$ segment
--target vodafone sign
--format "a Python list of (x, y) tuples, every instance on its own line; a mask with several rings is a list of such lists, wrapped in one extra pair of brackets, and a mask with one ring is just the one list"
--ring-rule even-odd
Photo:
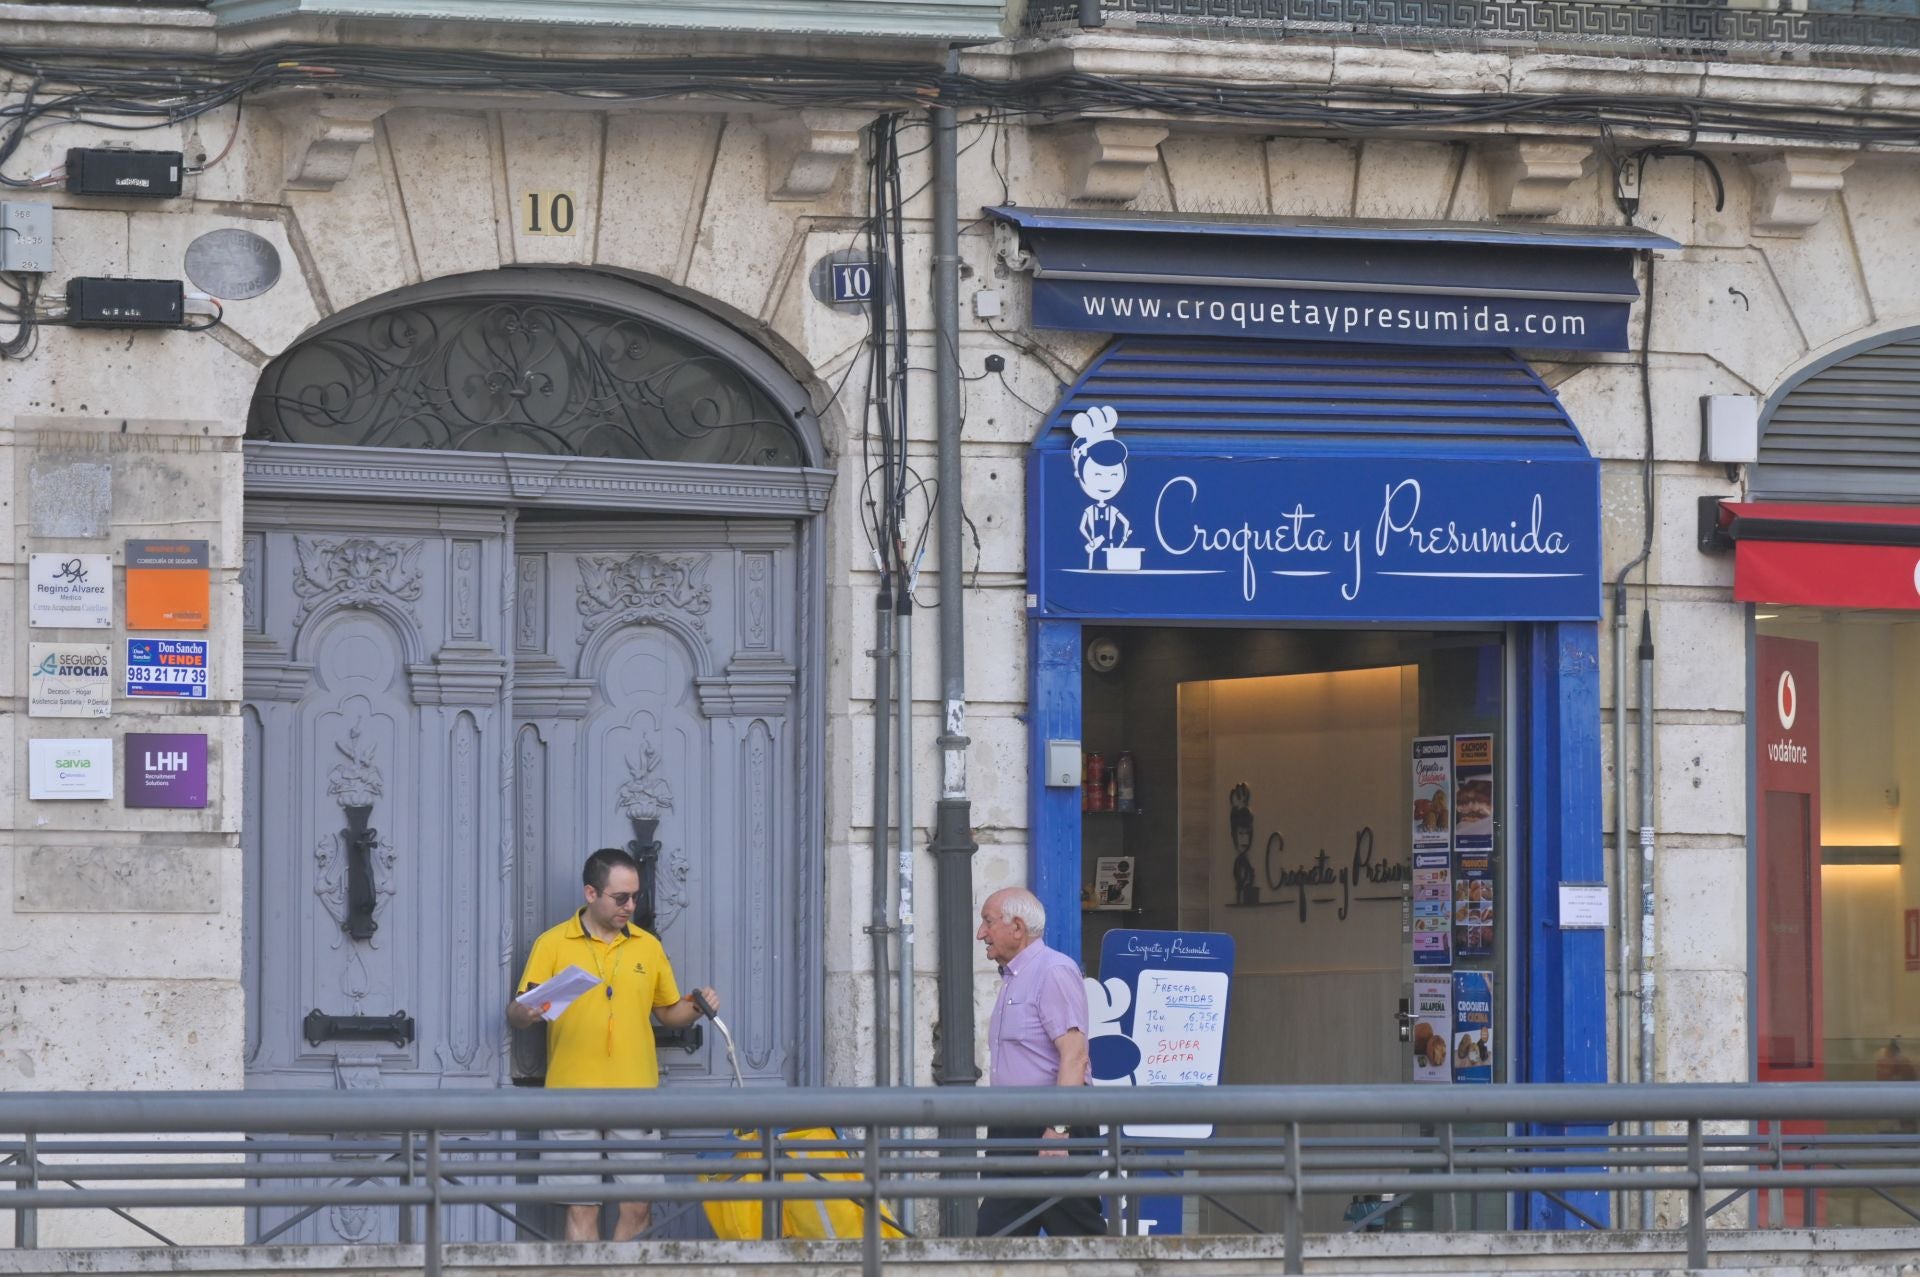
[(1714, 504), (1712, 527), (1703, 526), (1703, 549), (1719, 552), (1731, 547), (1735, 556), (1735, 598), (1741, 601), (1808, 606), (1920, 611), (1920, 507), (1832, 506), (1786, 503), (1752, 503), (1721, 501)]
[(1818, 791), (1818, 687), (1819, 645), (1813, 642), (1763, 636), (1758, 638), (1756, 656), (1762, 698), (1771, 693), (1773, 714), (1755, 714), (1755, 744), (1761, 789), (1806, 794)]

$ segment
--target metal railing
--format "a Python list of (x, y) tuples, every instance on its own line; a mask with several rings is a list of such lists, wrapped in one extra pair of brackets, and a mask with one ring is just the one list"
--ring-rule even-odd
[(1813, 3), (1702, 3), (1697, 0), (1043, 0), (1027, 9), (1027, 30), (1039, 35), (1075, 28), (1113, 27), (1249, 39), (1294, 39), (1442, 49), (1494, 49), (1695, 59), (1761, 60), (1806, 59), (1847, 64), (1920, 56), (1920, 6), (1909, 0), (1817, 0)]
[[(0, 1093), (0, 1210), (13, 1210), (16, 1246), (35, 1247), (41, 1211), (108, 1210), (169, 1241), (132, 1213), (146, 1208), (231, 1207), (298, 1211), (253, 1240), (268, 1242), (327, 1206), (394, 1209), (401, 1242), (421, 1241), (425, 1272), (441, 1272), (444, 1212), (458, 1205), (485, 1207), (539, 1237), (517, 1211), (579, 1199), (580, 1188), (540, 1182), (542, 1141), (490, 1133), (649, 1127), (667, 1136), (660, 1144), (610, 1144), (597, 1172), (664, 1175), (663, 1183), (606, 1183), (593, 1197), (666, 1203), (844, 1201), (861, 1204), (863, 1270), (878, 1275), (887, 1252), (878, 1205), (892, 1199), (1102, 1197), (1110, 1231), (1127, 1232), (1143, 1193), (1203, 1198), (1245, 1222), (1222, 1198), (1251, 1196), (1277, 1210), (1285, 1272), (1302, 1272), (1305, 1205), (1315, 1196), (1378, 1202), (1347, 1221), (1352, 1231), (1423, 1200), (1436, 1228), (1453, 1229), (1456, 1194), (1493, 1194), (1559, 1211), (1570, 1227), (1605, 1228), (1608, 1194), (1674, 1193), (1684, 1204), (1687, 1265), (1707, 1267), (1709, 1218), (1747, 1198), (1759, 1223), (1781, 1224), (1782, 1194), (1803, 1194), (1802, 1219), (1815, 1219), (1811, 1194), (1846, 1189), (1872, 1194), (1920, 1225), (1920, 1083), (1774, 1085), (1117, 1088), (655, 1091)], [(933, 1139), (936, 1128), (1033, 1127), (1058, 1123), (1097, 1129), (1036, 1177), (1032, 1141)], [(1214, 1127), (1206, 1138), (1153, 1138), (1139, 1126), (1165, 1123)], [(1403, 1135), (1314, 1134), (1327, 1127), (1404, 1128)], [(782, 1212), (762, 1208), (763, 1235), (776, 1235)], [(1832, 1132), (1830, 1123), (1871, 1124), (1875, 1130)], [(832, 1128), (825, 1141), (787, 1133)], [(331, 1156), (352, 1153), (348, 1170)]]

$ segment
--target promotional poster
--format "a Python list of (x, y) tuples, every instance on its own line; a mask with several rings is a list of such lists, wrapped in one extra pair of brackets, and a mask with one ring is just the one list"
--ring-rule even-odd
[(1453, 1029), (1453, 1081), (1460, 1083), (1489, 1083), (1493, 1082), (1494, 1040), (1492, 976), (1488, 972), (1456, 972), (1453, 976), (1454, 1024)]
[(1452, 998), (1452, 979), (1445, 975), (1433, 976), (1416, 976), (1413, 981), (1412, 1080), (1417, 1083), (1449, 1083), (1453, 1080), (1450, 1057), (1451, 1031), (1453, 1023)]

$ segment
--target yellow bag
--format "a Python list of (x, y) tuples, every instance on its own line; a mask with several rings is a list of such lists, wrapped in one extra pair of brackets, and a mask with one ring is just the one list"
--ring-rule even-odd
[[(798, 1199), (782, 1202), (782, 1237), (814, 1240), (860, 1238), (864, 1235), (865, 1204), (851, 1199)], [(724, 1240), (750, 1240), (762, 1238), (762, 1202), (753, 1200), (723, 1200), (702, 1203), (715, 1236)], [(842, 1161), (849, 1157), (847, 1150), (830, 1148), (781, 1148), (781, 1155)], [(783, 1181), (810, 1179), (858, 1182), (863, 1178), (856, 1172), (784, 1172)], [(783, 1132), (781, 1140), (830, 1141), (843, 1138), (832, 1128), (811, 1128)], [(740, 1175), (718, 1173), (701, 1175), (703, 1182), (759, 1182), (763, 1177), (757, 1173)], [(759, 1132), (735, 1132), (740, 1138), (753, 1141), (756, 1147), (735, 1152), (734, 1158), (759, 1158)], [(879, 1228), (882, 1237), (899, 1238), (907, 1234), (882, 1211)]]

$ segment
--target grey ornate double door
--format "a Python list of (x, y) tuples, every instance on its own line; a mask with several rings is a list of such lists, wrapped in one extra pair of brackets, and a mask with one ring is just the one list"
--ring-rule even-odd
[[(533, 937), (580, 904), (579, 863), (594, 847), (637, 845), (657, 857), (657, 928), (683, 982), (721, 987), (749, 1076), (770, 1083), (796, 1080), (795, 877), (796, 529), (786, 521), (532, 517), (509, 508), (264, 500), (247, 504), (245, 911), (248, 1085), (263, 1088), (490, 1088), (542, 1071), (538, 1034), (511, 1042), (500, 1012)], [(335, 1211), (309, 1219), (288, 1240), (379, 1240), (393, 1235), (393, 1216)], [(719, 1083), (726, 1066), (713, 1047), (662, 1055), (666, 1085)], [(477, 1211), (449, 1222), (461, 1236), (506, 1236), (504, 1222)]]

